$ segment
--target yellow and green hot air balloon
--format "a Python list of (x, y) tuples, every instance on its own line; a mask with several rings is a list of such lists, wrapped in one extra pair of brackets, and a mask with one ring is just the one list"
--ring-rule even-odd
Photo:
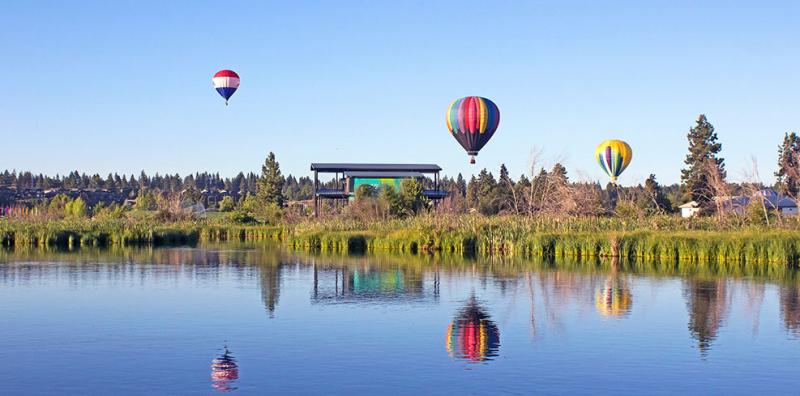
[(606, 140), (599, 145), (595, 152), (595, 157), (603, 170), (611, 179), (612, 184), (616, 184), (617, 177), (627, 168), (631, 161), (632, 157), (632, 149), (627, 143), (621, 140)]

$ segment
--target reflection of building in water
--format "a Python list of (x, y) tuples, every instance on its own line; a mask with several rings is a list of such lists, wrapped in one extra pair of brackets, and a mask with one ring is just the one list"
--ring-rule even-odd
[(238, 366), (235, 359), (226, 346), (222, 355), (212, 360), (211, 368), (212, 372), (211, 373), (212, 387), (218, 391), (225, 392), (236, 390), (237, 388), (233, 386), (235, 381), (238, 379)]
[(800, 337), (800, 286), (794, 285), (787, 286), (782, 286), (779, 291), (780, 307), (781, 316), (786, 330), (792, 334)]
[(494, 322), (489, 319), (489, 315), (478, 304), (474, 296), (472, 296), (465, 307), (461, 309), (448, 327), (446, 335), (446, 349), (451, 356), (467, 360), (471, 362), (480, 362), (490, 360), (497, 355), (500, 346), (499, 331)]
[(710, 350), (711, 344), (716, 337), (727, 315), (729, 302), (729, 295), (726, 280), (689, 280), (685, 286), (684, 290), (689, 316), (688, 327), (693, 338), (697, 340), (700, 351), (704, 356)]
[(426, 288), (423, 274), (407, 268), (385, 268), (364, 266), (320, 267), (314, 265), (314, 281), (312, 295), (312, 302), (333, 303), (339, 302), (400, 301), (423, 301), (438, 298), (438, 277), (435, 277), (430, 287)]
[(597, 289), (595, 295), (595, 304), (598, 311), (604, 316), (610, 317), (611, 316), (616, 317), (627, 316), (630, 312), (632, 304), (632, 295), (626, 281), (615, 273), (612, 273), (608, 278), (602, 288)]

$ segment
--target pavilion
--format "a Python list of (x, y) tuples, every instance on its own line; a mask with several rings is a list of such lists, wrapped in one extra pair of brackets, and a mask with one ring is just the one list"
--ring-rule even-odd
[[(375, 187), (392, 186), (399, 189), (402, 179), (415, 178), (422, 181), (429, 176), (433, 181), (432, 188), (423, 189), (423, 195), (432, 200), (437, 201), (447, 196), (446, 192), (439, 189), (439, 174), (442, 169), (438, 165), (432, 164), (369, 164), (347, 163), (311, 163), (311, 169), (314, 173), (314, 216), (319, 215), (319, 199), (326, 199), (345, 202), (353, 198), (356, 190), (362, 185), (371, 185)], [(326, 174), (334, 174), (334, 188), (321, 188), (319, 180), (319, 173)]]

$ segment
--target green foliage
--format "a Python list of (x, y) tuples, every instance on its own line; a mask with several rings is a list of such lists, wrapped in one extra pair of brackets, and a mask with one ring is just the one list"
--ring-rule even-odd
[(51, 199), (49, 203), (47, 208), (48, 214), (55, 217), (60, 218), (65, 216), (65, 209), (66, 205), (70, 202), (70, 198), (63, 194), (59, 194)]
[(284, 179), (281, 173), (279, 165), (273, 152), (270, 152), (262, 168), (262, 173), (257, 183), (257, 198), (264, 203), (273, 205), (279, 207), (284, 207), (285, 199), (283, 192)]
[(361, 184), (357, 189), (355, 193), (355, 200), (360, 200), (370, 198), (376, 198), (378, 195), (378, 190), (374, 186), (366, 184)]
[(92, 210), (93, 214), (93, 219), (100, 220), (119, 220), (125, 218), (126, 208), (117, 204), (114, 204), (107, 206), (101, 204), (97, 204)]
[(230, 212), (234, 210), (235, 208), (235, 204), (233, 198), (230, 196), (225, 196), (219, 203), (219, 211), (224, 212)]
[(144, 210), (148, 211), (152, 210), (156, 210), (158, 206), (158, 199), (156, 194), (152, 191), (140, 191), (140, 192), (133, 207), (138, 210)]
[(644, 214), (641, 208), (633, 203), (628, 201), (619, 201), (616, 205), (614, 211), (617, 217), (621, 219), (629, 220), (633, 220), (641, 218)]
[(700, 114), (695, 126), (691, 128), (687, 136), (689, 143), (689, 152), (684, 161), (687, 167), (681, 170), (681, 180), (683, 187), (683, 200), (686, 202), (694, 200), (704, 206), (713, 199), (712, 171), (717, 172), (723, 181), (725, 178), (724, 159), (718, 157), (722, 147), (712, 124), (708, 122), (705, 114)]
[(88, 210), (85, 201), (79, 197), (66, 203), (64, 210), (67, 217), (74, 218), (83, 218), (87, 216)]
[(778, 191), (783, 194), (787, 194), (795, 198), (800, 190), (800, 137), (794, 132), (784, 134), (784, 139), (779, 149), (778, 169), (775, 173), (777, 180), (776, 186)]
[(423, 210), (427, 208), (428, 200), (423, 195), (423, 186), (417, 179), (409, 178), (410, 179), (405, 179), (401, 182), (400, 191), (400, 198), (403, 212), (409, 216), (415, 215)]
[(658, 183), (654, 174), (650, 174), (650, 176), (646, 179), (642, 194), (641, 193), (637, 200), (637, 206), (647, 215), (662, 214), (671, 212), (671, 203), (663, 192), (661, 187)]
[(228, 214), (227, 219), (232, 222), (238, 224), (253, 224), (257, 222), (256, 218), (251, 215), (247, 212), (240, 210), (236, 210)]

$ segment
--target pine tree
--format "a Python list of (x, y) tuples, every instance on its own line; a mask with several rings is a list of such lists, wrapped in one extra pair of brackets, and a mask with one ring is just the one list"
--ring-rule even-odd
[(461, 195), (462, 196), (466, 196), (467, 188), (467, 184), (461, 173), (459, 173), (457, 177), (455, 182), (457, 190)]
[(713, 178), (711, 172), (717, 172), (720, 179), (724, 180), (726, 175), (724, 165), (724, 159), (718, 157), (722, 147), (712, 124), (708, 122), (705, 115), (701, 114), (696, 121), (696, 125), (691, 128), (687, 136), (689, 143), (689, 152), (685, 159), (686, 168), (681, 170), (681, 180), (683, 187), (683, 200), (687, 202), (693, 200), (702, 205), (706, 204), (712, 200), (713, 187), (710, 182)]
[(565, 184), (568, 182), (567, 170), (563, 165), (559, 163), (555, 163), (550, 173), (550, 177), (552, 177), (554, 181)]
[(783, 142), (779, 148), (778, 170), (774, 173), (777, 178), (776, 187), (781, 193), (796, 197), (800, 188), (800, 157), (800, 137), (794, 132), (785, 134)]
[(257, 182), (257, 195), (259, 201), (274, 204), (279, 207), (284, 206), (285, 199), (282, 190), (284, 182), (280, 169), (279, 164), (276, 160), (274, 153), (270, 152), (262, 168), (262, 173)]
[(473, 175), (472, 175), (467, 185), (466, 191), (466, 195), (467, 205), (471, 208), (477, 207), (478, 203), (478, 185), (477, 178)]
[(663, 192), (661, 187), (657, 181), (654, 174), (650, 174), (644, 185), (644, 195), (638, 205), (649, 214), (658, 213), (663, 213), (669, 211), (670, 207), (670, 204)]

